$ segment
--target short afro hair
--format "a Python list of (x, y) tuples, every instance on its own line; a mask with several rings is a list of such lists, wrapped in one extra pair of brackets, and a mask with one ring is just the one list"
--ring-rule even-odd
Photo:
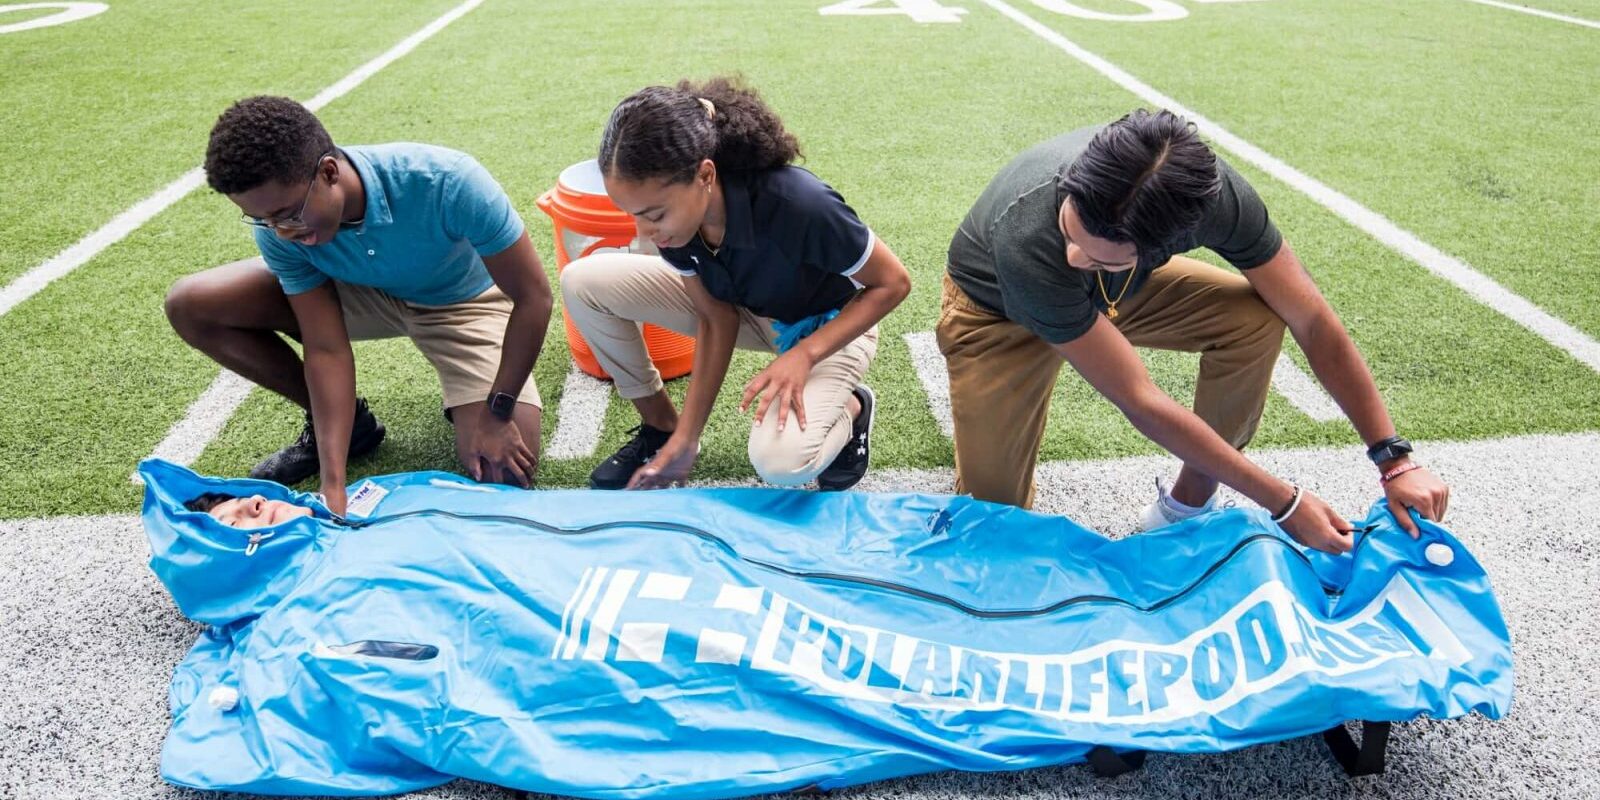
[(206, 492), (184, 503), (184, 507), (191, 512), (208, 513), (218, 505), (229, 500), (236, 499), (235, 495), (213, 492)]
[(313, 113), (292, 98), (272, 96), (254, 96), (236, 102), (221, 115), (211, 130), (204, 166), (209, 185), (220, 194), (234, 194), (251, 190), (274, 180), (284, 183), (302, 182), (310, 175), (319, 157), (335, 149), (330, 135)]
[(1200, 138), (1193, 124), (1167, 110), (1149, 111), (1141, 108), (1098, 131), (1081, 156), (1065, 168), (1057, 183), (1070, 199), (1084, 227), (1091, 235), (1117, 242), (1132, 242), (1142, 256), (1164, 251), (1198, 227), (1219, 194), (1222, 180), (1214, 153)]

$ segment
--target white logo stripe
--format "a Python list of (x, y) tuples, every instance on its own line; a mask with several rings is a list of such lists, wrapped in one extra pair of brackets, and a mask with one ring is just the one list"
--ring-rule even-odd
[(606, 656), (619, 613), (640, 573), (636, 570), (618, 569), (613, 574), (587, 634), (587, 643), (583, 653), (583, 660), (601, 660)]
[(584, 589), (595, 571), (593, 566), (585, 569), (578, 583), (565, 606), (562, 613), (560, 632), (551, 653), (551, 658), (557, 658), (560, 651), (570, 634), (569, 626), (572, 621), (572, 611)]
[(609, 572), (609, 568), (602, 567), (597, 569), (596, 573), (584, 591), (574, 616), (571, 633), (567, 640), (566, 645), (560, 657), (564, 659), (571, 659), (575, 657), (582, 637), (584, 621), (588, 615), (601, 586)]

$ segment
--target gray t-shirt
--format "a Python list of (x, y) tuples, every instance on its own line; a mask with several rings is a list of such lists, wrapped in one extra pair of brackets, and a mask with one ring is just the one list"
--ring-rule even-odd
[[(1071, 268), (1065, 261), (1065, 239), (1058, 226), (1059, 210), (1066, 196), (1058, 187), (1058, 176), (1081, 155), (1102, 125), (1069, 132), (1025, 151), (1002, 169), (983, 192), (957, 230), (947, 254), (951, 278), (974, 302), (1023, 326), (1053, 345), (1068, 342), (1086, 333), (1105, 306), (1093, 271)], [(1222, 179), (1221, 191), (1198, 228), (1168, 253), (1141, 253), (1138, 265), (1126, 274), (1104, 274), (1105, 292), (1113, 298), (1135, 294), (1154, 270), (1178, 254), (1201, 247), (1211, 249), (1239, 270), (1251, 269), (1270, 260), (1281, 247), (1282, 237), (1269, 218), (1266, 207), (1248, 182), (1219, 157), (1218, 166)], [(1125, 281), (1133, 282), (1122, 295)]]

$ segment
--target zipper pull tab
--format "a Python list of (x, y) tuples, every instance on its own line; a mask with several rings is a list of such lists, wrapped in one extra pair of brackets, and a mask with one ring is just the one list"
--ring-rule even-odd
[(247, 546), (243, 552), (246, 557), (252, 556), (257, 550), (261, 542), (265, 537), (260, 532), (250, 534)]

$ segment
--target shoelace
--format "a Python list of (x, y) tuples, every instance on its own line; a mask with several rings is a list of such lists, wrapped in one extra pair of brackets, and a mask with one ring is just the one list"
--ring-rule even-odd
[(315, 442), (315, 434), (313, 422), (308, 413), (305, 418), (305, 423), (300, 434), (295, 443), (294, 447), (310, 446), (314, 446)]
[[(294, 446), (315, 446), (315, 434), (314, 423), (310, 413), (306, 413), (304, 426)], [(355, 412), (355, 419), (357, 424), (367, 409), (364, 400), (358, 400)], [(352, 434), (357, 433), (353, 426)]]
[(630, 429), (626, 432), (634, 436), (617, 452), (615, 457), (619, 462), (644, 458), (643, 451), (650, 446), (642, 429), (642, 425)]

